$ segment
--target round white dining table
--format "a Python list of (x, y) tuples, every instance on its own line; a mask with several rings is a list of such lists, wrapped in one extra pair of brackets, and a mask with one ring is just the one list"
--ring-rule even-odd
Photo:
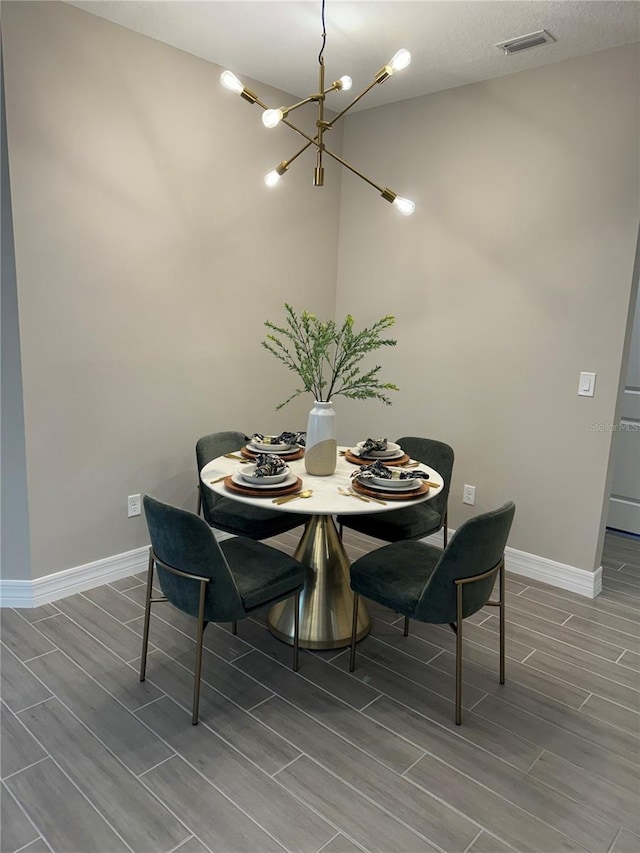
[[(350, 645), (352, 622), (353, 596), (349, 582), (350, 561), (335, 525), (334, 516), (339, 515), (386, 512), (431, 499), (439, 493), (444, 482), (437, 471), (421, 463), (419, 469), (429, 474), (429, 481), (439, 485), (430, 487), (425, 495), (404, 500), (381, 498), (379, 502), (341, 494), (339, 489), (350, 489), (352, 473), (360, 467), (347, 461), (343, 454), (349, 448), (341, 447), (339, 451), (335, 473), (328, 476), (314, 476), (306, 472), (303, 458), (287, 462), (293, 474), (302, 479), (301, 490), (313, 490), (309, 498), (298, 498), (279, 505), (273, 504), (273, 498), (248, 496), (228, 489), (220, 478), (240, 471), (244, 464), (239, 460), (221, 456), (208, 463), (200, 473), (202, 484), (216, 493), (239, 502), (307, 516), (305, 529), (293, 556), (308, 568), (305, 586), (300, 596), (299, 643), (301, 647), (311, 649), (341, 648)], [(294, 626), (294, 598), (273, 605), (268, 614), (268, 625), (273, 635), (292, 645)], [(361, 640), (370, 630), (370, 619), (367, 609), (360, 601), (356, 639)]]

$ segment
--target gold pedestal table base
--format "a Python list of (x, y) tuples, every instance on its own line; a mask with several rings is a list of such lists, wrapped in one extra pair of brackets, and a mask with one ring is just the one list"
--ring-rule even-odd
[[(350, 563), (331, 515), (312, 515), (307, 523), (294, 557), (307, 567), (307, 578), (300, 599), (299, 646), (309, 649), (327, 649), (347, 647), (351, 640), (353, 605), (353, 595), (349, 583), (349, 571)], [(278, 639), (293, 645), (295, 599), (291, 598), (273, 606), (268, 613), (268, 628)], [(357, 628), (357, 640), (362, 639), (370, 630), (370, 617), (361, 598)]]

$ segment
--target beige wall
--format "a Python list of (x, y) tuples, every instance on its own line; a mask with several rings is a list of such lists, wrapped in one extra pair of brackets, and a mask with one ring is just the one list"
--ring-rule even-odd
[[(611, 434), (592, 430), (591, 423), (613, 423), (638, 230), (639, 80), (638, 45), (633, 45), (353, 115), (345, 130), (344, 158), (418, 204), (411, 220), (396, 216), (355, 178), (343, 177), (337, 310), (370, 319), (386, 311), (396, 313), (398, 346), (384, 357), (386, 377), (402, 386), (391, 409), (348, 404), (350, 438), (373, 429), (393, 437), (409, 433), (429, 435), (450, 442), (457, 451), (449, 519), (454, 528), (470, 514), (514, 498), (518, 509), (510, 546), (590, 571), (596, 566)], [(578, 375), (582, 370), (598, 372), (595, 398), (577, 397)], [(477, 486), (477, 503), (473, 509), (461, 505), (463, 483)]]
[[(395, 312), (398, 347), (382, 354), (385, 379), (402, 385), (392, 407), (337, 399), (341, 441), (350, 442), (366, 434), (427, 434), (451, 442), (457, 454), (449, 523), (514, 497), (518, 510), (511, 546), (591, 571), (595, 566), (611, 433), (592, 431), (588, 424), (613, 421), (638, 224), (638, 51), (631, 46), (354, 115), (347, 120), (344, 154), (357, 168), (418, 203), (415, 216), (405, 220), (360, 180), (329, 165), (325, 189), (310, 188), (310, 163), (298, 163), (274, 193), (264, 190), (260, 177), (297, 146), (290, 134), (262, 131), (258, 111), (219, 87), (216, 66), (60, 3), (4, 3), (3, 32), (24, 394), (33, 579), (142, 546), (147, 540), (143, 519), (126, 519), (126, 495), (147, 491), (186, 507), (195, 507), (194, 441), (209, 430), (304, 428), (309, 401), (302, 399), (276, 415), (272, 404), (292, 391), (292, 377), (260, 348), (263, 318), (281, 318), (284, 300), (327, 316), (336, 315), (351, 311), (361, 323)], [(579, 370), (599, 373), (595, 399), (576, 396)], [(460, 495), (465, 482), (478, 486), (476, 508), (463, 508)], [(279, 104), (284, 98), (255, 83), (264, 98)]]
[[(127, 494), (148, 492), (195, 510), (196, 482), (194, 442), (201, 435), (218, 429), (271, 430), (306, 427), (307, 400), (276, 414), (273, 406), (292, 391), (291, 375), (260, 347), (264, 319), (280, 320), (285, 300), (332, 317), (335, 304), (339, 171), (328, 165), (325, 188), (311, 187), (313, 160), (302, 157), (275, 191), (266, 190), (261, 177), (300, 145), (286, 127), (269, 134), (260, 124), (260, 111), (219, 86), (221, 68), (61, 3), (3, 3), (3, 37), (22, 358), (32, 575), (33, 579), (139, 547), (148, 541), (143, 518), (126, 519)], [(255, 83), (265, 100), (280, 103), (290, 98)], [(11, 579), (14, 566), (3, 566), (3, 576)]]

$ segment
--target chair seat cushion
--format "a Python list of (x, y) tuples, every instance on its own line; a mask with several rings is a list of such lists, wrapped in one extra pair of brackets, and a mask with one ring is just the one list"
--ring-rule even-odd
[(204, 510), (205, 519), (211, 526), (227, 532), (255, 539), (264, 539), (290, 530), (304, 523), (304, 516), (243, 504), (229, 498), (216, 496), (215, 507), (212, 511), (205, 501)]
[(409, 539), (418, 539), (436, 532), (440, 529), (442, 521), (441, 515), (430, 507), (426, 502), (417, 505), (374, 515), (358, 515), (338, 516), (338, 523), (362, 533), (385, 541), (392, 542)]
[(368, 553), (354, 562), (350, 570), (351, 588), (363, 596), (408, 616), (412, 615), (423, 590), (442, 554), (441, 550), (425, 543), (412, 541), (402, 541), (393, 543)]
[(293, 594), (304, 585), (307, 570), (301, 563), (279, 550), (256, 541), (237, 538), (221, 542), (220, 546), (226, 558), (233, 575), (245, 609), (249, 611), (270, 602), (276, 602)]

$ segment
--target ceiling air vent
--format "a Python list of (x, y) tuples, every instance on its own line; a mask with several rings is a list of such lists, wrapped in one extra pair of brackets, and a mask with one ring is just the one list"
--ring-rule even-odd
[(506, 54), (514, 54), (537, 46), (556, 41), (546, 30), (541, 30), (536, 32), (515, 38), (496, 44), (496, 47), (500, 49)]

